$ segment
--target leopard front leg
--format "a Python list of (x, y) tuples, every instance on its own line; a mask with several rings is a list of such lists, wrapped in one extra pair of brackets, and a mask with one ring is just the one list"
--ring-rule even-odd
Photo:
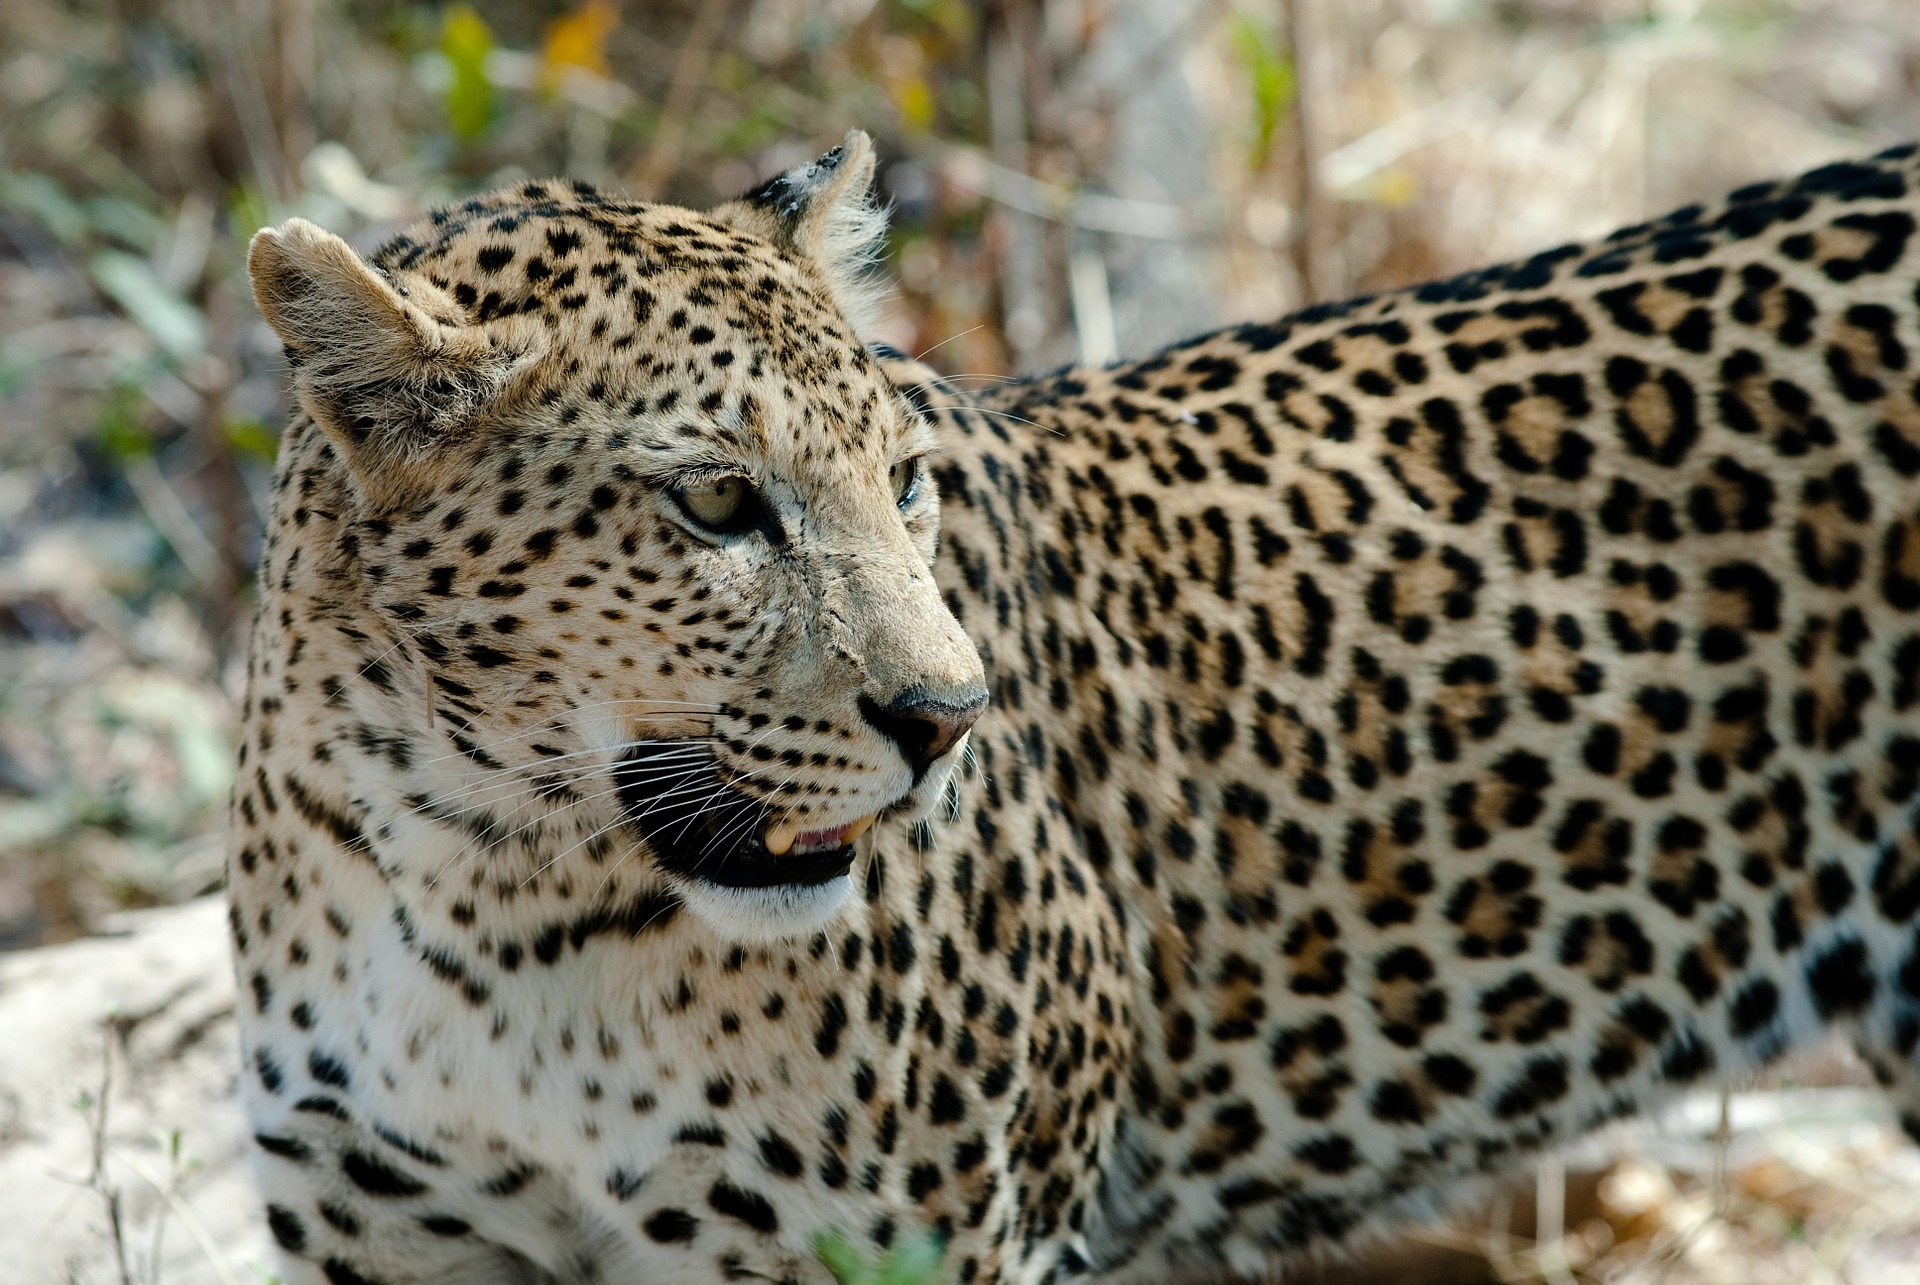
[(723, 1162), (704, 1147), (676, 1147), (644, 1176), (623, 1173), (605, 1183), (604, 1195), (575, 1186), (574, 1175), (498, 1147), (447, 1154), (384, 1127), (363, 1127), (332, 1097), (314, 1095), (285, 1108), (256, 1115), (259, 1177), (270, 1230), (283, 1252), (283, 1278), (290, 1285), (594, 1285), (612, 1281), (645, 1281), (649, 1285), (702, 1285), (718, 1279), (777, 1282), (781, 1285), (832, 1285), (822, 1263), (779, 1236), (778, 1217), (766, 1199), (731, 1180)]
[[(283, 1118), (255, 1132), (258, 1176), (269, 1229), (282, 1252), (282, 1280), (291, 1285), (553, 1285), (562, 1279), (495, 1237), (501, 1228), (491, 1219), (481, 1228), (433, 1170), (438, 1167), (416, 1155), (402, 1156), (385, 1140), (348, 1122), (345, 1108), (327, 1098), (306, 1098)], [(502, 1211), (508, 1225), (523, 1220), (525, 1213)]]

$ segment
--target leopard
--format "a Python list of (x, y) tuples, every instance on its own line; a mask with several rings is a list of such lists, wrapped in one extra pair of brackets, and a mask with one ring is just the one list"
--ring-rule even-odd
[(856, 130), (837, 148), (705, 213), (560, 180), (528, 181), (437, 209), (365, 258), (298, 219), (256, 234), (248, 261), (260, 312), (283, 344), (294, 395), (263, 546), (228, 868), (245, 1094), (266, 1221), (292, 1285), (832, 1282), (828, 1261), (936, 1243), (954, 1285), (1221, 1281), (1285, 1270), (1453, 1207), (1608, 1122), (1741, 1077), (1837, 1033), (1857, 1045), (1909, 1134), (1920, 1120), (1920, 149), (1840, 162), (1502, 265), (1222, 329), (1144, 357), (973, 388), (873, 339), (885, 232), (871, 140)]

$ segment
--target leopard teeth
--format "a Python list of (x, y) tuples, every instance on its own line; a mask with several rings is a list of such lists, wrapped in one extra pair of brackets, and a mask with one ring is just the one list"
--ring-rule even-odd
[[(783, 856), (790, 852), (801, 830), (793, 822), (783, 822), (768, 829), (763, 837), (763, 842), (770, 855)], [(842, 845), (855, 841), (870, 828), (876, 818), (876, 814), (869, 814), (843, 827), (837, 842)]]

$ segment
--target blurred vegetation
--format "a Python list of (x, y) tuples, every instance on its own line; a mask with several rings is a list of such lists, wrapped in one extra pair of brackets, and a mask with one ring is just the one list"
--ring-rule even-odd
[[(277, 346), (253, 313), (242, 266), (249, 234), (296, 213), (370, 247), (430, 204), (524, 175), (563, 174), (702, 207), (811, 156), (857, 124), (876, 135), (895, 218), (889, 265), (899, 283), (883, 337), (952, 371), (982, 377), (1146, 348), (1203, 325), (1276, 314), (1318, 297), (1398, 285), (1605, 229), (1745, 182), (1920, 135), (1920, 5), (1910, 0), (624, 0), (390, 4), (356, 0), (0, 0), (0, 949), (93, 932), (109, 910), (181, 899), (216, 887), (256, 545), (284, 402)], [(1899, 1151), (1830, 1164), (1824, 1187), (1767, 1153), (1746, 1167), (1615, 1165), (1569, 1186), (1561, 1235), (1537, 1236), (1521, 1212), (1449, 1237), (1450, 1268), (1427, 1252), (1416, 1276), (1352, 1274), (1357, 1279), (1811, 1280), (1872, 1245), (1911, 1268), (1914, 1218), (1887, 1193), (1915, 1187)], [(929, 1264), (846, 1262), (842, 1279), (912, 1277)]]
[(895, 221), (890, 265), (899, 283), (885, 337), (961, 373), (983, 376), (1170, 341), (1180, 328), (1279, 312), (1317, 296), (1393, 285), (1607, 227), (1735, 183), (1920, 133), (1920, 7), (1902, 0), (656, 0), (394, 5), (336, 0), (4, 0), (0, 45), (0, 947), (85, 933), (110, 908), (175, 899), (213, 887), (251, 570), (284, 396), (275, 344), (254, 315), (242, 272), (246, 238), (259, 226), (298, 213), (370, 247), (429, 204), (525, 174), (567, 173), (648, 197), (705, 206), (810, 156), (856, 123), (877, 135)]
[(1280, 312), (1316, 297), (1402, 283), (1608, 227), (1745, 180), (1920, 134), (1920, 6), (1900, 0), (613, 0), (391, 5), (351, 0), (0, 0), (0, 949), (86, 933), (108, 909), (176, 899), (213, 887), (255, 548), (284, 399), (276, 346), (253, 313), (242, 266), (251, 231), (297, 213), (370, 247), (428, 205), (525, 174), (566, 173), (649, 197), (706, 206), (808, 157), (856, 123), (876, 134), (895, 217), (890, 266), (899, 283), (884, 337), (960, 373), (982, 376), (1151, 347), (1203, 325)]

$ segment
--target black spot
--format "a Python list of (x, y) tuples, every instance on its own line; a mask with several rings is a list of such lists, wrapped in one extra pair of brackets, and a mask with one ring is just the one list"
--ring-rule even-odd
[(1310, 1139), (1294, 1147), (1294, 1155), (1322, 1173), (1337, 1176), (1349, 1172), (1359, 1164), (1360, 1159), (1350, 1139), (1344, 1135), (1330, 1134), (1317, 1138)]
[(1369, 1109), (1375, 1118), (1387, 1123), (1400, 1124), (1420, 1124), (1426, 1119), (1426, 1110), (1413, 1087), (1401, 1080), (1389, 1080), (1378, 1085), (1369, 1104)]
[(1780, 997), (1778, 989), (1772, 981), (1760, 977), (1737, 994), (1729, 1004), (1729, 1029), (1736, 1038), (1747, 1038), (1760, 1031), (1772, 1022), (1778, 1010)]
[(1808, 964), (1806, 974), (1808, 987), (1821, 1016), (1828, 1019), (1865, 1008), (1872, 1000), (1877, 983), (1868, 966), (1869, 962), (1866, 947), (1859, 939), (1849, 938), (1837, 942)]
[(345, 1090), (350, 1087), (350, 1076), (344, 1064), (337, 1059), (315, 1049), (309, 1052), (308, 1067), (314, 1079), (323, 1084)]
[(716, 1212), (741, 1222), (757, 1231), (770, 1234), (778, 1230), (778, 1218), (771, 1204), (762, 1195), (736, 1187), (722, 1178), (714, 1183), (708, 1192), (708, 1204)]
[(771, 1172), (787, 1178), (797, 1178), (803, 1173), (803, 1162), (793, 1146), (777, 1134), (766, 1134), (757, 1139), (761, 1163)]
[(290, 1253), (300, 1254), (306, 1245), (306, 1230), (297, 1216), (291, 1211), (277, 1204), (268, 1204), (267, 1209), (267, 1219), (271, 1233), (279, 1246)]
[(647, 1236), (658, 1244), (689, 1243), (693, 1241), (698, 1227), (698, 1220), (690, 1214), (678, 1208), (663, 1208), (650, 1215), (641, 1225)]
[(382, 1285), (381, 1282), (363, 1275), (346, 1262), (336, 1257), (329, 1257), (322, 1265), (323, 1273), (330, 1285)]
[(313, 1157), (312, 1149), (303, 1141), (294, 1137), (269, 1134), (263, 1132), (254, 1134), (255, 1143), (270, 1153), (301, 1164), (309, 1163)]
[(379, 1158), (360, 1151), (348, 1151), (342, 1156), (341, 1169), (351, 1181), (369, 1194), (386, 1197), (412, 1197), (423, 1193), (428, 1189), (423, 1182), (387, 1164)]
[(935, 1080), (929, 1099), (929, 1118), (932, 1123), (941, 1125), (954, 1123), (964, 1120), (966, 1113), (965, 1102), (957, 1087), (948, 1076), (940, 1075)]

